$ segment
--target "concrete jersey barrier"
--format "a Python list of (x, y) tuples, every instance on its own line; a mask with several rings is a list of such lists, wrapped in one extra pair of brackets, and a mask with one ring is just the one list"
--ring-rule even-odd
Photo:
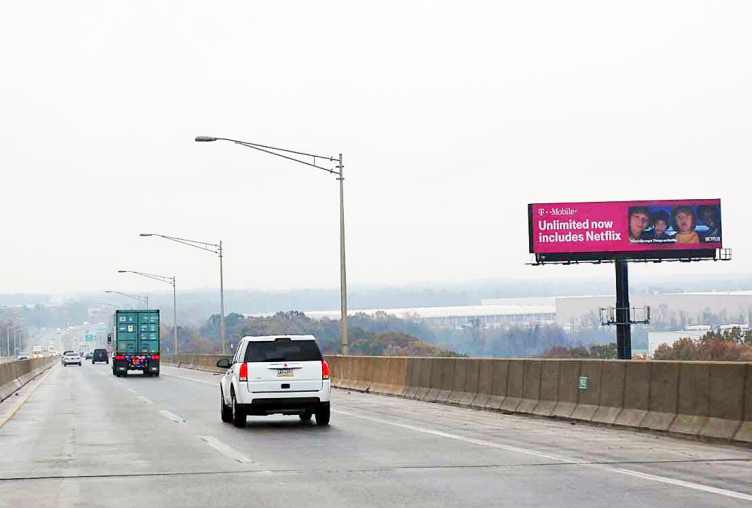
[(0, 402), (9, 397), (30, 381), (54, 365), (59, 361), (59, 357), (47, 357), (49, 358), (24, 360), (8, 362), (0, 364)]

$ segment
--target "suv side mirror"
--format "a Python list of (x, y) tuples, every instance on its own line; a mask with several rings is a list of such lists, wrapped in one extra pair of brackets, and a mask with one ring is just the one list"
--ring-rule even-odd
[(231, 366), (229, 360), (225, 358), (224, 358), (217, 361), (216, 366), (220, 368), (228, 368)]

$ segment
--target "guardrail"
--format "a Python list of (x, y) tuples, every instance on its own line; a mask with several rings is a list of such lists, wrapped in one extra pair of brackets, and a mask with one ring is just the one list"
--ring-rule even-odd
[(48, 358), (23, 360), (4, 363), (0, 365), (0, 401), (4, 400), (10, 396), (27, 383), (55, 364), (60, 359), (57, 357), (50, 357)]
[[(752, 363), (589, 360), (436, 358), (411, 357), (329, 356), (330, 376), (335, 387), (513, 414), (523, 414), (666, 432), (677, 434), (752, 443)], [(203, 355), (176, 355), (168, 357), (168, 364), (217, 372), (216, 361), (223, 356)]]

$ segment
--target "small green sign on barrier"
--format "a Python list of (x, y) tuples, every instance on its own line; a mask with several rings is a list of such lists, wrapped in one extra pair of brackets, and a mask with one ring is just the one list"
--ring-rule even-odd
[(579, 379), (579, 389), (583, 390), (587, 389), (588, 385), (588, 377), (582, 376)]

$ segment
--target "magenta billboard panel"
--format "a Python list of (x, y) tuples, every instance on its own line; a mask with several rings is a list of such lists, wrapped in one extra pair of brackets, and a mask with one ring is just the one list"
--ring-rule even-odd
[(691, 200), (594, 202), (529, 204), (529, 217), (530, 251), (535, 254), (664, 252), (669, 251), (721, 249), (722, 245), (720, 199)]

